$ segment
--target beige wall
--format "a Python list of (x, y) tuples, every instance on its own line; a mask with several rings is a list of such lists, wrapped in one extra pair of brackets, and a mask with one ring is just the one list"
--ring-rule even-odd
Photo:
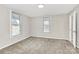
[(41, 17), (36, 17), (32, 19), (31, 18), (32, 31), (31, 29), (32, 32), (32, 36), (39, 37), (51, 38), (62, 39), (68, 39), (69, 34), (68, 33), (69, 30), (67, 29), (69, 28), (68, 21), (68, 16), (66, 15), (59, 15), (55, 16), (51, 16), (50, 23), (50, 32), (48, 33), (44, 33), (43, 30), (43, 18)]
[(6, 9), (3, 5), (0, 5), (0, 49), (8, 46), (22, 40), (30, 36), (29, 31), (29, 19), (28, 21), (29, 17), (28, 19), (27, 17), (23, 15), (22, 19), (23, 18), (21, 21), (22, 23), (21, 24), (22, 30), (21, 28), (22, 32), (20, 35), (19, 35), (15, 37), (10, 38), (10, 9), (9, 11), (7, 7)]

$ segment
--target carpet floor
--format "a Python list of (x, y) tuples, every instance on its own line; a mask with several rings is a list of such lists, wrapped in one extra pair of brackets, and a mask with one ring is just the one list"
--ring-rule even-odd
[(79, 50), (78, 48), (78, 52), (69, 41), (60, 39), (59, 40), (57, 39), (53, 39), (43, 38), (35, 37), (31, 37), (29, 38), (28, 38), (22, 41), (12, 45), (1, 50), (0, 49), (0, 54), (77, 54), (75, 53), (79, 52)]

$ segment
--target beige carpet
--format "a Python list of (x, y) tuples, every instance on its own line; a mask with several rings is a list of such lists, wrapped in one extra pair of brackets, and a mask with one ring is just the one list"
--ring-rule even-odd
[(51, 39), (43, 38), (31, 37), (29, 38), (24, 40), (20, 42), (10, 46), (1, 50), (0, 49), (0, 54), (73, 54), (77, 53), (73, 46), (69, 41), (65, 40)]

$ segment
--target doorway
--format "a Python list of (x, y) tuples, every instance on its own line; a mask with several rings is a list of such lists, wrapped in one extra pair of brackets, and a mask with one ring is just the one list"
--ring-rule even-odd
[(71, 13), (69, 17), (69, 38), (70, 42), (74, 45), (75, 49), (77, 46), (77, 24), (76, 26), (77, 22), (77, 15), (76, 11), (75, 11)]

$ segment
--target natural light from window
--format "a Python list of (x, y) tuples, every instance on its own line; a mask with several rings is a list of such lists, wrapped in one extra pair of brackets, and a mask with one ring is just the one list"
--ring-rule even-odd
[(16, 14), (18, 13), (12, 12), (11, 17), (11, 30), (12, 36), (15, 36), (20, 34), (20, 15)]

